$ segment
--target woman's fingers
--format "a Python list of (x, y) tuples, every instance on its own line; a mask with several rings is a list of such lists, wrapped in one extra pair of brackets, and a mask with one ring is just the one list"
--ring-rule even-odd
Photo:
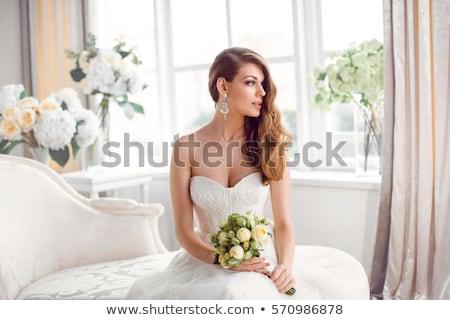
[(238, 266), (230, 268), (232, 270), (238, 271), (242, 271), (257, 272), (262, 273), (268, 276), (270, 275), (269, 271), (265, 268), (271, 264), (265, 260), (265, 259), (261, 257), (256, 257), (258, 258), (253, 258), (245, 261), (243, 262)]
[(292, 275), (284, 265), (278, 265), (274, 270), (271, 276), (272, 281), (279, 291), (280, 292), (284, 293), (294, 286), (295, 284), (295, 280)]

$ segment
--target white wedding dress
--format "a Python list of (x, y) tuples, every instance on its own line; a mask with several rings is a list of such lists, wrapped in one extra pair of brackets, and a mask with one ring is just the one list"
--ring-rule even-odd
[[(369, 299), (369, 291), (365, 272), (357, 260), (339, 250), (323, 247), (297, 246), (294, 261), (294, 272), (296, 279), (296, 294), (292, 297), (278, 292), (271, 280), (262, 274), (253, 272), (240, 272), (224, 269), (218, 265), (204, 263), (181, 249), (165, 270), (155, 271), (137, 279), (128, 294), (128, 299), (144, 299), (165, 300), (186, 299), (190, 300), (205, 299), (217, 300), (223, 299)], [(206, 241), (208, 234), (217, 230), (217, 225), (233, 212), (244, 213), (252, 209), (257, 215), (263, 215), (270, 187), (262, 185), (260, 173), (253, 173), (246, 176), (231, 188), (226, 188), (206, 177), (196, 176), (191, 178), (190, 189), (200, 237)], [(264, 246), (263, 256), (276, 266), (276, 255), (273, 243)]]

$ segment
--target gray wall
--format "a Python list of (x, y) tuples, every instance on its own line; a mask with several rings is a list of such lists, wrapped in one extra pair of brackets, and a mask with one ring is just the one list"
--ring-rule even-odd
[(0, 86), (12, 83), (22, 83), (23, 81), (22, 77), (21, 58), (21, 41), (20, 37), (21, 33), (20, 26), (20, 14), (19, 5), (20, 1), (16, 0), (0, 0), (0, 41), (1, 45), (0, 56)]

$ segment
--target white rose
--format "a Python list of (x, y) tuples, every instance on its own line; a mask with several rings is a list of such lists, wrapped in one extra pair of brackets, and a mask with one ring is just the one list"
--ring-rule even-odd
[(4, 119), (9, 119), (7, 120), (15, 121), (17, 120), (17, 116), (19, 112), (19, 109), (16, 107), (10, 107), (3, 110), (2, 114)]
[(252, 231), (252, 235), (254, 239), (258, 241), (260, 243), (266, 243), (269, 238), (269, 234), (267, 228), (264, 224), (257, 224)]
[(17, 107), (22, 109), (31, 108), (29, 109), (34, 108), (39, 106), (39, 101), (36, 99), (32, 97), (26, 97), (22, 99), (20, 99), (17, 103)]
[(34, 110), (32, 109), (22, 109), (18, 114), (17, 119), (19, 124), (24, 132), (28, 132), (33, 129), (34, 124), (35, 126), (37, 116)]
[(9, 140), (15, 140), (19, 138), (21, 133), (21, 129), (17, 122), (5, 119), (1, 121), (0, 126), (0, 131), (5, 138)]
[(241, 228), (237, 231), (236, 236), (240, 242), (244, 242), (249, 241), (251, 237), (251, 233), (249, 229), (245, 228)]
[(244, 251), (242, 247), (240, 246), (233, 246), (230, 250), (229, 252), (230, 256), (234, 258), (239, 260), (243, 258), (244, 256)]

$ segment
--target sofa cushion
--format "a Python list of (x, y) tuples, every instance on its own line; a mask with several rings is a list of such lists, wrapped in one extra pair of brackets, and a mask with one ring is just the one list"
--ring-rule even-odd
[(165, 268), (176, 253), (176, 251), (164, 254), (152, 255), (131, 259), (107, 262), (65, 269), (48, 275), (32, 283), (21, 291), (16, 299), (39, 299), (43, 300), (56, 299), (66, 300), (71, 299), (81, 300), (86, 299), (92, 300), (97, 299), (106, 300), (110, 299), (117, 300), (125, 299), (130, 288), (136, 278), (152, 270), (157, 270)]

